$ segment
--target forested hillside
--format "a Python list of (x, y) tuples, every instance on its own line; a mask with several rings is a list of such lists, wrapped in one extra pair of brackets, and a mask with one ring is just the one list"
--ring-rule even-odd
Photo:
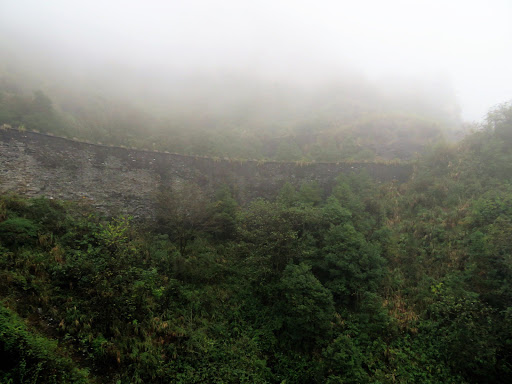
[(291, 81), (278, 81), (241, 74), (209, 74), (178, 78), (153, 78), (147, 74), (121, 73), (99, 82), (94, 78), (80, 81), (62, 71), (52, 75), (46, 73), (44, 82), (24, 67), (25, 63), (17, 63), (0, 72), (0, 124), (108, 144), (222, 158), (291, 161), (367, 161), (410, 160), (427, 145), (443, 138), (451, 140), (460, 128), (460, 114), (454, 95), (449, 88), (436, 83), (436, 87), (421, 82), (383, 87), (358, 77), (329, 78), (320, 83), (302, 84)]
[[(7, 383), (391, 383), (506, 383), (512, 373), (512, 107), (510, 103), (495, 107), (480, 128), (455, 145), (438, 142), (427, 146), (415, 162), (415, 173), (408, 183), (376, 184), (367, 174), (340, 175), (330, 197), (314, 183), (305, 183), (298, 189), (287, 183), (272, 200), (257, 199), (242, 207), (233, 199), (229, 184), (218, 190), (214, 199), (207, 198), (196, 185), (184, 183), (173, 194), (163, 193), (158, 197), (158, 219), (154, 222), (136, 222), (128, 217), (102, 217), (84, 203), (6, 196), (0, 197), (0, 381)], [(5, 123), (64, 130), (65, 118), (54, 110), (48, 98), (38, 92), (32, 99), (3, 91), (1, 117)], [(28, 108), (16, 115), (16, 106)]]

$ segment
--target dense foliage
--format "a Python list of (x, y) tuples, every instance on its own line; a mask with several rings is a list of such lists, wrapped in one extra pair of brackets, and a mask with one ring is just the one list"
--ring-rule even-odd
[(0, 381), (44, 383), (65, 382), (134, 383), (505, 383), (512, 376), (512, 154), (510, 103), (491, 111), (484, 127), (455, 146), (437, 144), (418, 160), (413, 178), (405, 184), (376, 185), (366, 174), (341, 175), (333, 191), (323, 191), (314, 183), (306, 183), (298, 190), (286, 183), (273, 201), (258, 199), (239, 207), (226, 186), (212, 198), (202, 195), (196, 185), (183, 184), (156, 199), (160, 208), (156, 223), (136, 223), (128, 217), (103, 218), (86, 205), (2, 195), (0, 202)]

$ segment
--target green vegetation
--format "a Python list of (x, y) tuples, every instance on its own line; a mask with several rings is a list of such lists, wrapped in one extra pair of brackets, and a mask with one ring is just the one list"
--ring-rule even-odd
[(27, 325), (14, 313), (0, 304), (0, 337), (2, 348), (0, 355), (2, 359), (0, 373), (3, 383), (36, 383), (40, 382), (49, 383), (71, 382), (76, 383), (88, 383), (88, 372), (77, 368), (71, 359), (62, 355), (63, 350), (58, 351), (58, 342), (36, 334), (27, 329)]
[(28, 96), (18, 92), (9, 92), (0, 90), (0, 124), (4, 124), (22, 130), (26, 129), (35, 130), (47, 133), (66, 134), (66, 124), (62, 116), (56, 111), (50, 98), (41, 91), (34, 92), (33, 95)]
[(330, 193), (309, 182), (296, 189), (287, 182), (273, 201), (258, 199), (239, 207), (226, 185), (213, 197), (205, 196), (195, 184), (182, 183), (155, 198), (159, 208), (156, 223), (137, 223), (126, 217), (104, 218), (86, 206), (41, 198), (29, 200), (8, 194), (0, 197), (0, 381), (8, 383), (169, 383), (506, 383), (512, 375), (512, 156), (512, 105), (504, 104), (491, 111), (483, 127), (456, 145), (435, 144), (417, 161), (413, 177), (406, 184), (376, 184), (366, 173), (341, 175)]

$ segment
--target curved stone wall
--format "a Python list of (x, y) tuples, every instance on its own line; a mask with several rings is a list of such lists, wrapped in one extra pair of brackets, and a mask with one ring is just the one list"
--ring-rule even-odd
[(199, 185), (206, 193), (211, 194), (223, 183), (231, 186), (237, 199), (243, 203), (257, 197), (272, 197), (287, 180), (298, 187), (302, 182), (316, 180), (328, 193), (334, 184), (337, 175), (364, 169), (380, 183), (395, 180), (399, 182), (407, 181), (412, 172), (412, 166), (407, 164), (355, 163), (315, 163), (301, 164), (285, 162), (232, 161), (98, 145), (32, 132), (22, 132), (12, 129), (0, 130), (0, 193), (15, 192), (31, 197), (39, 196), (67, 200), (84, 200), (109, 214), (128, 214), (142, 218), (153, 217), (153, 205), (155, 193), (160, 188), (167, 188), (175, 182), (190, 181)]

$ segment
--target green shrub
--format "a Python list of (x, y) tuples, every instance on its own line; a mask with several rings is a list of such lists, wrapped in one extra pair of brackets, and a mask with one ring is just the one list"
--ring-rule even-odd
[(14, 217), (6, 220), (0, 223), (0, 241), (6, 244), (10, 245), (14, 244), (21, 245), (30, 243), (35, 241), (37, 237), (39, 226), (32, 221), (26, 218)]
[(0, 383), (37, 383), (41, 384), (50, 383), (87, 383), (88, 371), (76, 368), (71, 358), (59, 355), (57, 350), (58, 346), (57, 342), (35, 334), (29, 331), (25, 323), (14, 313), (0, 304)]

